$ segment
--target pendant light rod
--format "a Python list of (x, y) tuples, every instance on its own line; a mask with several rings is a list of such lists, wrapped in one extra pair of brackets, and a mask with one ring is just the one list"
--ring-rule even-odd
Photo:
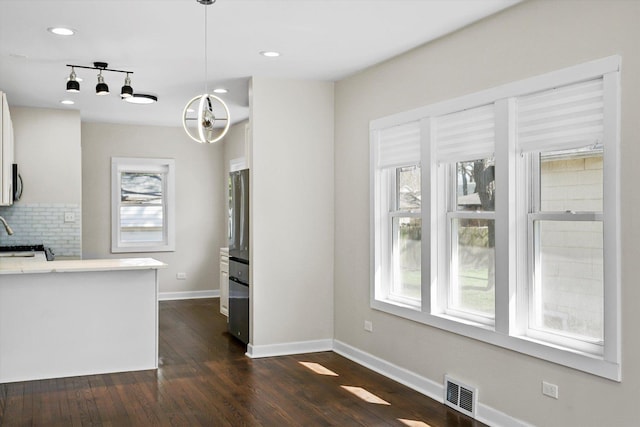
[(94, 67), (88, 66), (77, 65), (71, 64), (66, 64), (66, 66), (76, 68), (98, 70), (124, 73), (133, 74), (133, 72), (131, 71), (112, 69), (107, 68), (108, 64), (107, 63), (99, 62), (94, 62)]
[[(204, 66), (205, 94), (208, 94), (208, 65), (207, 46), (208, 30), (207, 32), (208, 27), (207, 22), (207, 12), (208, 8), (205, 7), (204, 22)], [(206, 6), (212, 3), (204, 3), (200, 2)]]

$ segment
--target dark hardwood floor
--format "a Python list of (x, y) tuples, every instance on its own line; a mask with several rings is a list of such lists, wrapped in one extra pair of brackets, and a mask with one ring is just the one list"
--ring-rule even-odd
[(245, 347), (226, 332), (226, 318), (218, 313), (218, 299), (160, 302), (160, 368), (156, 371), (145, 371), (4, 384), (0, 385), (0, 426), (304, 426), (466, 426), (479, 426), (483, 425), (414, 391), (331, 352), (268, 358), (251, 360), (244, 355)]

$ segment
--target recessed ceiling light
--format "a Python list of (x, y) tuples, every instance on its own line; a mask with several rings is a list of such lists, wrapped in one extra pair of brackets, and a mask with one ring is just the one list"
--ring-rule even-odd
[(228, 90), (224, 88), (217, 88), (213, 90), (213, 92), (219, 94), (223, 94), (228, 93)]
[(134, 93), (132, 96), (124, 98), (125, 101), (129, 103), (138, 104), (151, 104), (155, 102), (158, 100), (157, 96), (149, 94), (138, 93)]
[(50, 27), (46, 29), (53, 34), (63, 36), (71, 36), (75, 34), (75, 30), (69, 28), (61, 27)]
[(72, 100), (68, 99), (63, 99), (65, 100), (61, 100), (60, 103), (66, 105), (72, 105), (76, 103)]
[(280, 53), (275, 51), (261, 51), (260, 54), (266, 57), (276, 57), (280, 56)]

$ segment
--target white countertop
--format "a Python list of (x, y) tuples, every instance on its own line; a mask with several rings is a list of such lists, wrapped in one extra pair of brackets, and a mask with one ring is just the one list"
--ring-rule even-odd
[(164, 268), (168, 265), (152, 258), (96, 259), (46, 261), (43, 253), (42, 257), (10, 257), (0, 258), (0, 275), (5, 274), (55, 273), (60, 272), (114, 271), (119, 270), (154, 269)]

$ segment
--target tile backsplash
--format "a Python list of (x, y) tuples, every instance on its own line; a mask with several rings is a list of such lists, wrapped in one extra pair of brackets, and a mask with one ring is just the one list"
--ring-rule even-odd
[(0, 216), (4, 217), (15, 233), (11, 236), (6, 235), (4, 228), (0, 226), (0, 246), (42, 244), (46, 247), (51, 248), (56, 256), (62, 256), (81, 257), (81, 207), (77, 204), (51, 203), (35, 203), (29, 204), (17, 203), (12, 206), (0, 207)]

